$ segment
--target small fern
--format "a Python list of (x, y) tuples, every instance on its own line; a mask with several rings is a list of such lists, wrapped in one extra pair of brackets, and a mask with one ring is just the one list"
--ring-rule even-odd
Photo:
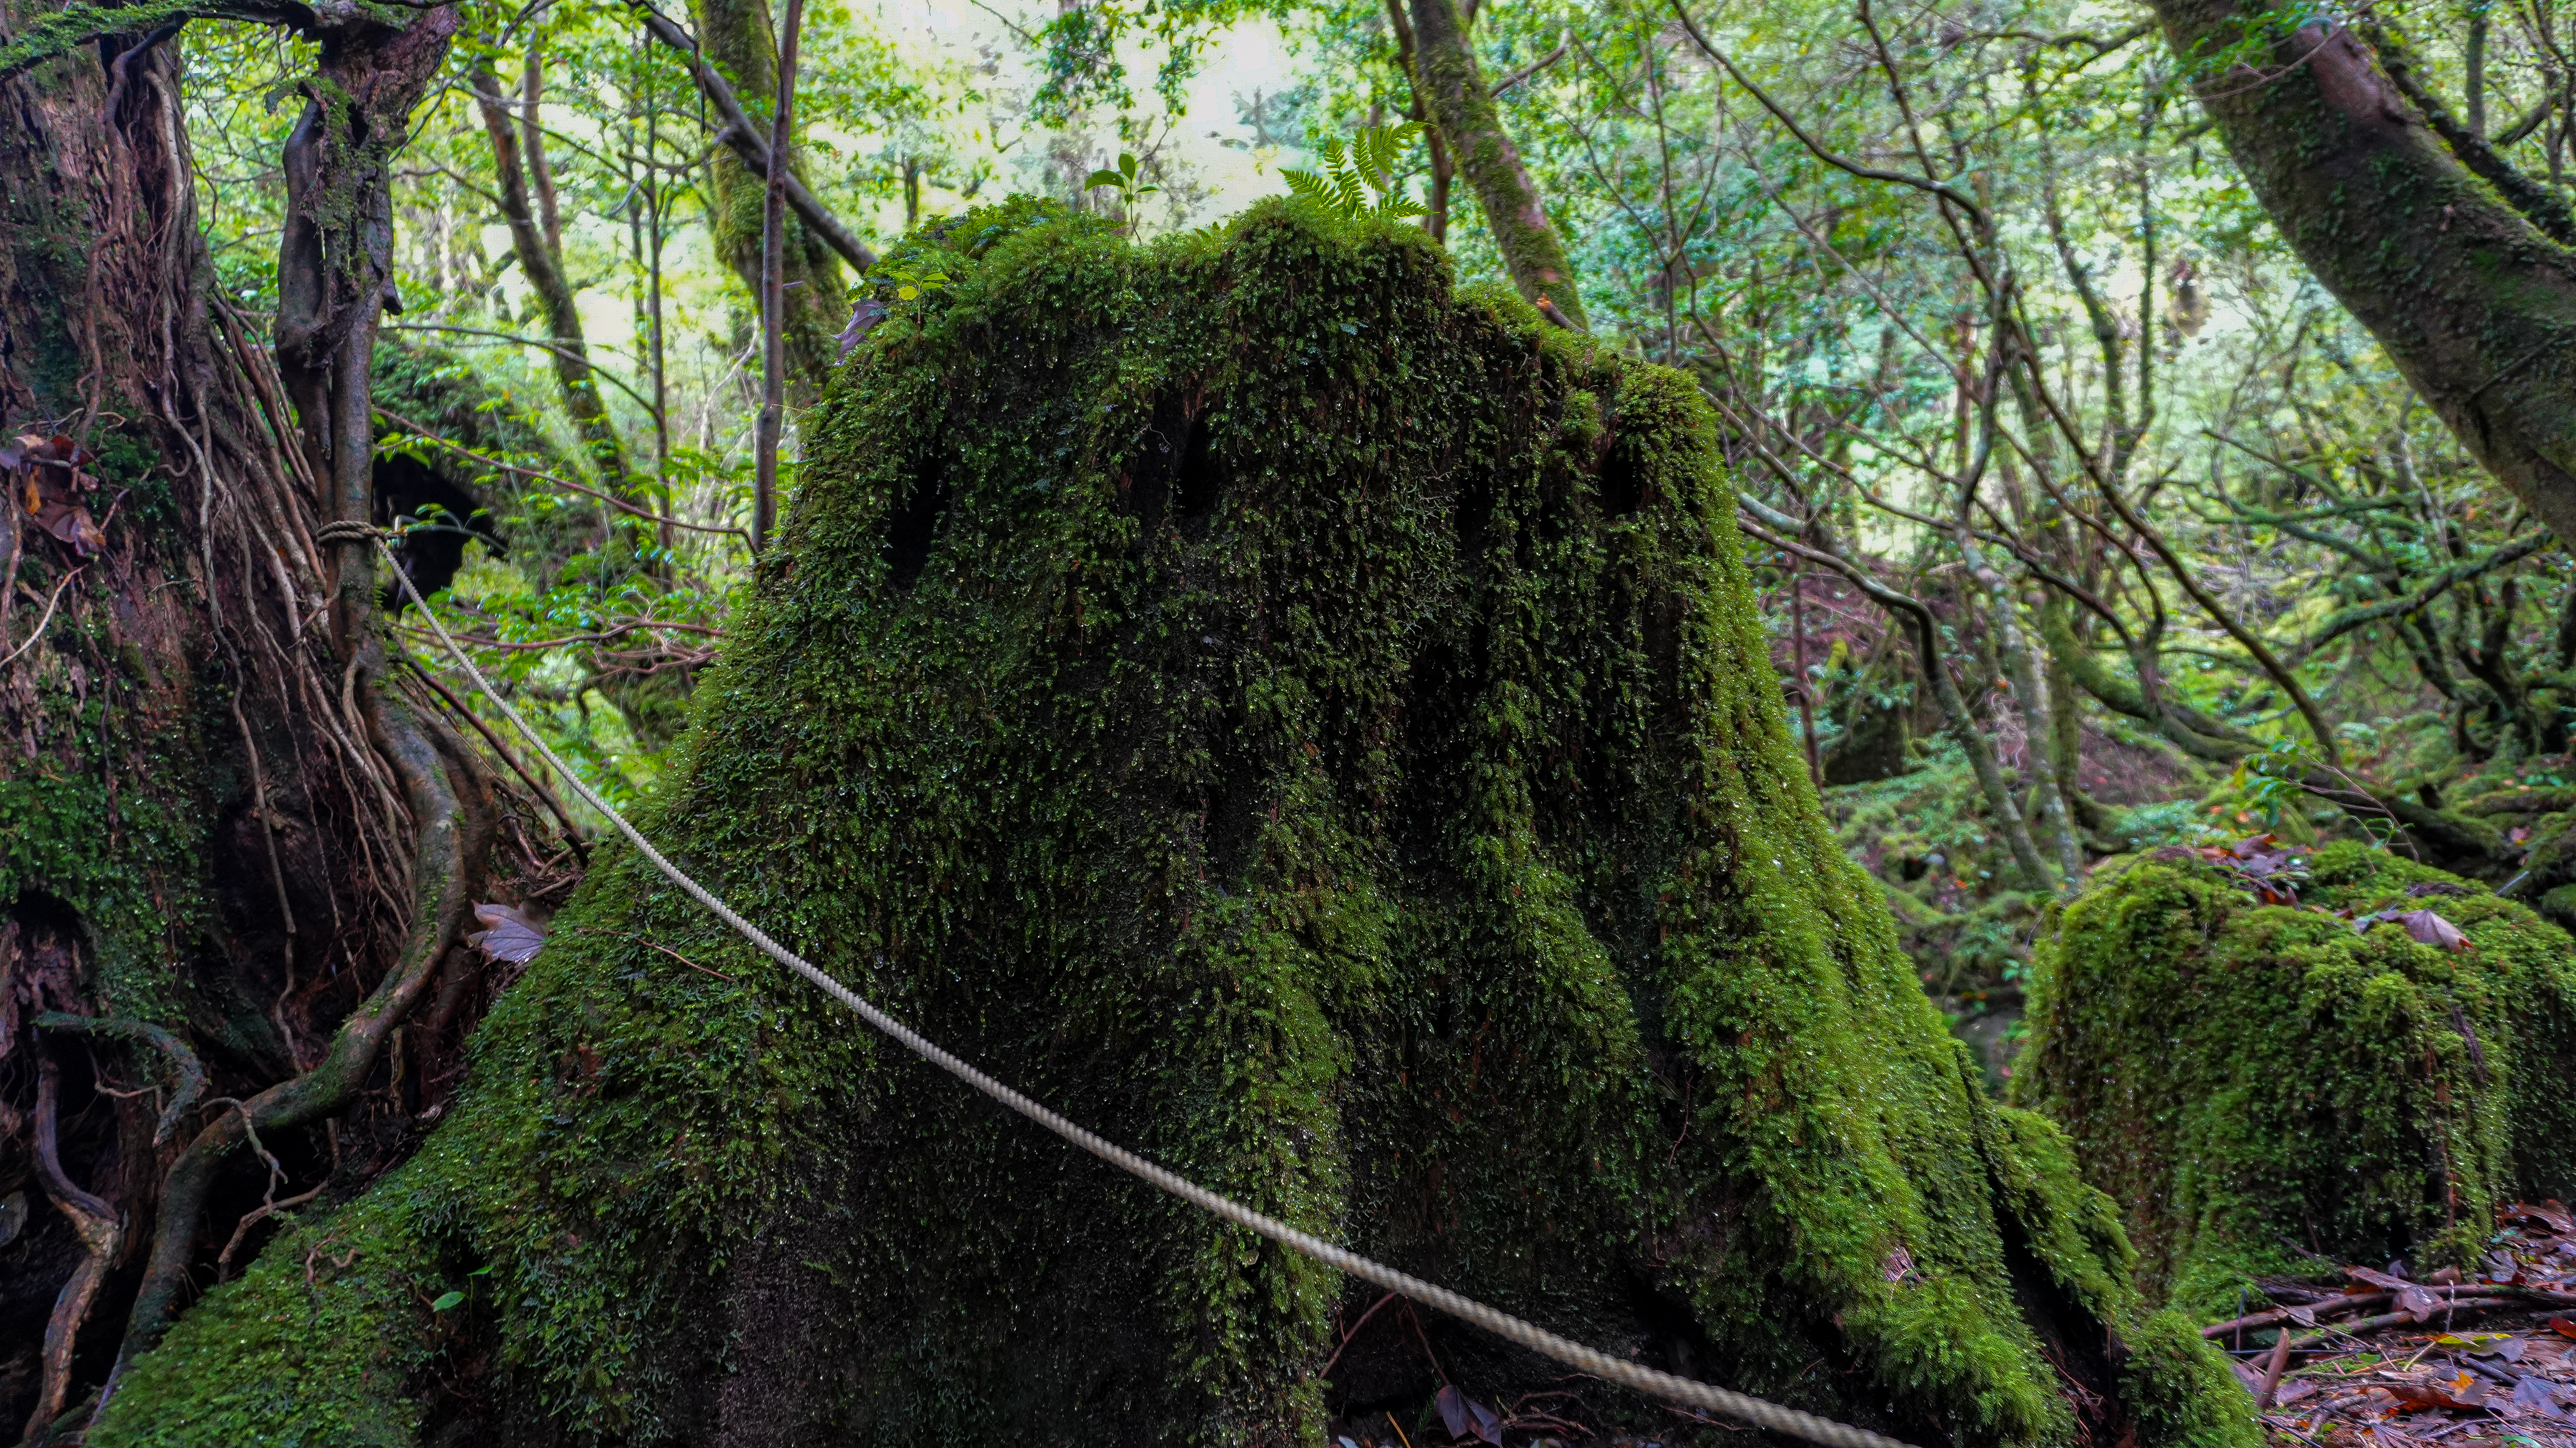
[(1294, 196), (1329, 212), (1347, 218), (1365, 216), (1404, 219), (1427, 215), (1426, 207), (1404, 196), (1393, 172), (1397, 157), (1423, 132), (1420, 122), (1408, 122), (1394, 126), (1364, 126), (1347, 148), (1338, 138), (1327, 138), (1320, 149), (1325, 165), (1322, 173), (1286, 167), (1281, 170)]

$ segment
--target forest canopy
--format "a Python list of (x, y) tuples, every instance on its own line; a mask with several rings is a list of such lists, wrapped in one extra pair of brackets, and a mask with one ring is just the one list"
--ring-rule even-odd
[[(1660, 1279), (1675, 1201), (1795, 1195), (1759, 1151), (1710, 1151), (1702, 1185), (1637, 1187), (1632, 1302), (1582, 1299), (1603, 1328), (1904, 1431), (2052, 1442), (2096, 1430), (2235, 1442), (2212, 1426), (2213, 1360), (2179, 1317), (2243, 1291), (2276, 1223), (2248, 1206), (2224, 1230), (2132, 1216), (2092, 1189), (2149, 1182), (2132, 1099), (2086, 1095), (2100, 1068), (2182, 1080), (2114, 1029), (2139, 910), (2405, 977), (2408, 1029), (2439, 1049), (2441, 1111), (2356, 1078), (2393, 1181), (2427, 1120), (2496, 1144), (2430, 1241), (2461, 1254), (2499, 1202), (2543, 1183), (2532, 1115), (2471, 1032), (2558, 1010), (2560, 929), (2576, 928), (2576, 24), (2550, 0), (2385, 3), (2350, 10), (2239, 0), (0, 0), (0, 1412), (45, 1437), (104, 1410), (200, 1301), (263, 1302), (302, 1283), (345, 1231), (397, 1237), (425, 1273), (466, 1267), (444, 1207), (387, 1204), (491, 1119), (495, 1062), (579, 1084), (600, 1069), (580, 1028), (515, 1025), (521, 971), (566, 1000), (657, 960), (545, 939), (617, 927), (626, 857), (439, 650), (433, 616), (585, 784), (620, 810), (738, 768), (841, 777), (796, 755), (794, 720), (747, 735), (822, 643), (778, 622), (921, 579), (959, 610), (804, 702), (840, 726), (921, 723), (957, 702), (866, 691), (931, 669), (1010, 578), (1062, 591), (1082, 636), (1085, 567), (1237, 570), (1246, 639), (1447, 619), (1462, 658), (1496, 639), (1598, 638), (1526, 700), (1505, 689), (1485, 723), (1528, 730), (1408, 755), (1406, 721), (1443, 717), (1392, 683), (1433, 668), (1431, 642), (1387, 643), (1385, 675), (1344, 698), (1337, 653), (1286, 671), (1313, 690), (1312, 728), (1277, 725), (1308, 703), (1235, 676), (1198, 699), (1172, 672), (1114, 710), (1118, 739), (1191, 738), (1206, 717), (1311, 750), (1385, 839), (1350, 849), (1375, 871), (1413, 847), (1387, 803), (1470, 757), (1533, 878), (1629, 973), (1638, 1131), (1714, 1129), (1702, 1088), (1759, 1100), (1778, 1083), (1713, 1044), (1763, 1015), (1704, 1019), (1657, 973), (1701, 888), (1740, 904), (1758, 848), (1638, 902), (1609, 884), (1748, 787), (1783, 791), (1763, 827), (1840, 851), (1829, 944), (1910, 1074), (1921, 1138), (1858, 1154), (1956, 1240), (1936, 1251), (1797, 1237), (1800, 1268), (1852, 1296), (1812, 1325), (1820, 1361), (1939, 1406), (1883, 1413), (1743, 1346), (1741, 1315), (1783, 1300)], [(1386, 586), (1385, 616), (1317, 603), (1351, 579), (1259, 574), (1282, 512), (1336, 493), (1364, 533), (1374, 487), (1456, 533), (1370, 545), (1328, 567)], [(569, 1373), (542, 1401), (720, 1414), (684, 1389), (580, 1376), (642, 1360), (459, 1327), (408, 1362)], [(1312, 419), (1346, 409), (1312, 494), (1191, 490)], [(2477, 971), (2345, 938), (2443, 907), (2493, 925)], [(1584, 772), (1632, 747), (1697, 782), (1663, 801), (1689, 820), (1593, 816), (1617, 788)], [(1308, 1435), (1347, 1403), (1263, 1374), (1267, 1408), (1152, 1419)], [(1272, 1304), (1224, 1342), (1287, 1360), (1342, 1331), (1341, 1307)], [(1249, 805), (1254, 774), (1172, 765), (1177, 815), (1275, 830)], [(1023, 401), (970, 422), (1004, 459), (900, 431), (1008, 376)], [(1037, 509), (1135, 529), (1134, 556), (1056, 537), (1047, 569), (1014, 552)], [(1948, 1289), (2000, 1324), (1923, 1348), (1909, 1308), (1868, 1295)], [(1389, 1064), (1467, 1017), (1407, 1006), (1396, 1024), (1335, 1022)], [(1726, 619), (1699, 695), (1667, 700), (1685, 615)], [(1699, 583), (1599, 582), (1650, 531)], [(856, 771), (770, 807), (801, 825), (882, 786)], [(1346, 393), (1304, 382), (1378, 346), (1423, 345)], [(910, 865), (830, 928), (882, 942)], [(1143, 933), (1241, 902), (1166, 882)], [(2286, 925), (2312, 859), (2359, 883)], [(1513, 377), (1507, 408), (1464, 423), (1459, 378)], [(2417, 1213), (2331, 1208), (2410, 1251)], [(1758, 787), (1653, 751), (1742, 751)], [(1227, 311), (1208, 276), (1257, 276), (1278, 300)], [(1396, 462), (1400, 439), (1454, 439), (1456, 469)], [(2380, 900), (2371, 890), (2475, 893), (2475, 909)], [(965, 836), (921, 836), (922, 859), (969, 861)], [(1285, 1294), (1295, 1274), (1225, 1278), (1227, 1292)], [(2197, 979), (2207, 937), (2154, 957)], [(1659, 398), (1648, 449), (1622, 399)], [(1659, 494), (1637, 457), (1687, 457)], [(1219, 376), (1258, 377), (1270, 403), (1222, 393)]]

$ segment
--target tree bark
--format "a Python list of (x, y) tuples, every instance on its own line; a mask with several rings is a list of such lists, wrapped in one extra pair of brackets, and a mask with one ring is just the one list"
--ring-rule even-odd
[[(784, 334), (794, 384), (790, 399), (802, 406), (818, 396), (838, 353), (835, 338), (847, 320), (842, 280), (832, 251), (801, 218), (788, 226), (781, 262)], [(739, 95), (762, 109), (751, 120), (765, 133), (777, 92), (778, 58), (775, 30), (766, 0), (696, 0), (699, 38), (706, 54)], [(766, 182), (729, 149), (714, 156), (711, 223), (718, 251), (756, 300), (763, 294), (763, 222), (767, 201)], [(799, 170), (792, 145), (784, 162), (791, 177)]]
[[(485, 842), (478, 767), (443, 732), (382, 689), (369, 364), (378, 313), (392, 299), (390, 162), (456, 24), (454, 11), (208, 5), (205, 11), (297, 27), (320, 51), (288, 149), (275, 362), (226, 301), (200, 239), (173, 40), (189, 13), (1, 3), (0, 150), (0, 438), (60, 432), (34, 450), (0, 442), (0, 568), (49, 600), (41, 617), (0, 603), (0, 918), (0, 1080), (0, 1159), (20, 1150), (32, 1109), (48, 1195), (60, 1204), (0, 1266), (0, 1302), (20, 1321), (30, 1298), (55, 1304), (40, 1381), (13, 1371), (0, 1391), (0, 1416), (67, 1433), (115, 1393), (114, 1342), (146, 1346), (181, 1308), (273, 1168), (310, 1180), (325, 1173), (324, 1123), (347, 1128), (357, 1171), (387, 1166), (405, 1131), (386, 1119), (409, 1081), (369, 1092), (391, 1037), (454, 936)], [(96, 1031), (94, 1048), (130, 1080), (203, 1084), (209, 1093), (155, 1121), (151, 1094), (111, 1098), (64, 1032)], [(69, 503), (95, 514), (75, 528), (50, 512)], [(256, 1161), (232, 1148), (262, 1127)]]
[[(2320, 281), (2372, 332), (2408, 379), (2469, 450), (2563, 540), (2576, 537), (2576, 320), (2576, 254), (2550, 233), (2567, 231), (2564, 211), (2463, 128), (2450, 141), (2398, 83), (2407, 59), (2389, 40), (2386, 55), (2349, 26), (2310, 23), (2259, 49), (2260, 62), (2204, 67), (2197, 88), (2235, 158), (2273, 220)], [(2308, 13), (2260, 0), (2155, 0), (2174, 51), (2189, 60), (2230, 51), (2252, 34)]]
[(1588, 328), (1573, 270), (1537, 189), (1501, 121), (1493, 99), (1486, 89), (1466, 28), (1454, 0), (1410, 0), (1415, 88), (1453, 164), (1474, 190), (1516, 289), (1535, 305), (1548, 302), (1578, 331)]
[[(530, 80), (526, 88), (531, 111), (523, 123), (513, 115), (497, 76), (487, 67), (477, 67), (468, 78), (489, 139), (499, 184), (500, 205), (523, 276), (527, 279), (556, 348), (549, 354), (566, 407), (604, 481), (614, 487), (627, 477), (625, 450), (587, 359), (586, 336), (563, 265), (551, 183), (538, 168), (533, 103), (537, 91), (532, 50)], [(537, 195), (543, 206), (532, 205), (531, 176), (542, 182)], [(519, 133), (523, 129), (530, 145), (524, 153)]]

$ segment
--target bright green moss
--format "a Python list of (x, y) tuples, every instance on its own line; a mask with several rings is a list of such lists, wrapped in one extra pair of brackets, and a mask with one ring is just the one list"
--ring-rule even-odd
[[(2093, 1364), (2111, 1441), (2128, 1427), (2117, 1367), (2138, 1312), (2119, 1225), (2045, 1121), (1987, 1104), (1894, 943), (1879, 893), (1837, 852), (1788, 731), (1736, 541), (1710, 417), (1687, 381), (1549, 328), (1507, 294), (1460, 295), (1420, 232), (1262, 207), (1222, 231), (1134, 250), (1097, 225), (1018, 202), (925, 237), (954, 285), (878, 328), (813, 424), (802, 490), (646, 828), (745, 913), (931, 1035), (1083, 1121), (1251, 1204), (1595, 1342), (1930, 1443), (2066, 1444), (2079, 1428), (2050, 1358)], [(1370, 1300), (1328, 1274), (1125, 1180), (879, 1044), (630, 859), (605, 861), (478, 1038), (471, 1081), (421, 1156), (366, 1198), (386, 1260), (488, 1265), (470, 1312), (505, 1439), (884, 1443), (1319, 1443), (1332, 1309)], [(171, 1443), (239, 1323), (307, 1290), (277, 1251), (183, 1322), (159, 1355), (189, 1360), (121, 1396), (94, 1444)], [(1435, 1320), (1450, 1369), (1499, 1398), (1559, 1374)], [(2225, 1384), (2168, 1353), (2154, 1377), (2171, 1421), (2226, 1421)], [(273, 1400), (274, 1437), (325, 1432), (341, 1400)], [(468, 1411), (421, 1373), (424, 1439)], [(343, 1372), (335, 1343), (271, 1374)], [(419, 1341), (421, 1315), (388, 1308), (380, 1333)], [(2191, 1430), (2139, 1442), (2247, 1442)]]
[[(262, 1259), (265, 1270), (222, 1290), (187, 1339), (139, 1360), (119, 1391), (119, 1400), (145, 1406), (150, 1416), (127, 1412), (119, 1421), (147, 1425), (142, 1441), (171, 1444), (259, 1445), (263, 1448), (401, 1448), (416, 1441), (421, 1409), (406, 1390), (432, 1355), (436, 1315), (430, 1307), (446, 1289), (441, 1278), (424, 1269), (405, 1203), (380, 1199), (293, 1225), (273, 1239)], [(93, 1433), (91, 1441), (135, 1441), (131, 1436)]]
[[(2470, 1259), (2491, 1228), (2494, 1208), (2519, 1193), (2564, 1195), (2576, 1186), (2576, 1124), (2559, 1083), (2576, 1059), (2576, 966), (2568, 937), (2518, 904), (2390, 855), (2340, 843), (2319, 850), (2304, 903), (2363, 914), (2390, 905), (2431, 908), (2466, 931), (2474, 948), (2455, 955), (2418, 943), (2393, 923), (2360, 932), (2320, 911), (2257, 906), (2248, 892), (2194, 859), (2140, 862), (2068, 905), (2037, 951), (2029, 1042), (2013, 1085), (2016, 1099), (2047, 1112), (2073, 1135), (2089, 1178), (2127, 1208), (2148, 1289), (2190, 1312), (2230, 1307), (2248, 1277), (2308, 1270), (2301, 1249), (2345, 1262), (2402, 1256), (2424, 1267)], [(2408, 896), (2410, 885), (2458, 892)]]

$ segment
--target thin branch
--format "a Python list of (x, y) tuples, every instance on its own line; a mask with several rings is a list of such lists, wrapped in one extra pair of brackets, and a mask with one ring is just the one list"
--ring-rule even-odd
[(2419, 591), (2373, 604), (2337, 611), (2297, 650), (2303, 660), (2342, 635), (2376, 621), (2419, 611), (2454, 586), (2531, 556), (2554, 541), (2554, 535), (2543, 529), (2507, 542), (2481, 557), (2463, 562), (2441, 572)]
[(1832, 151), (1808, 133), (1797, 120), (1708, 40), (1679, 0), (1673, 0), (1673, 9), (1693, 43), (1750, 94), (1806, 148), (1820, 160), (1855, 177), (1897, 184), (1920, 190), (1959, 207), (1975, 221), (1982, 233), (1991, 229), (1985, 211), (1971, 199), (1945, 183), (1927, 177), (1868, 166)]
[(595, 376), (608, 382), (636, 402), (649, 416), (659, 419), (661, 413), (651, 402), (613, 374), (600, 367), (588, 357), (545, 340), (508, 332), (438, 323), (387, 323), (381, 324), (386, 330), (450, 333), (485, 337), (537, 348), (579, 364)]
[[(718, 136), (765, 183), (770, 175), (770, 150), (728, 83), (706, 62), (690, 34), (643, 0), (629, 0), (649, 33), (677, 52), (724, 124)], [(793, 174), (792, 164), (781, 180), (786, 200), (808, 227), (847, 262), (862, 273), (874, 268), (879, 258), (813, 196)]]
[(701, 524), (659, 514), (601, 490), (553, 474), (500, 461), (444, 437), (427, 428), (378, 406), (373, 408), (374, 415), (410, 433), (493, 469), (563, 487), (597, 499), (640, 519), (693, 531), (730, 534), (749, 542), (749, 535), (741, 528), (723, 525)]
[(34, 645), (41, 637), (55, 610), (56, 605), (62, 593), (80, 574), (87, 565), (72, 570), (59, 582), (47, 600), (45, 609), (28, 638), (5, 656), (0, 656), (0, 666), (4, 666), (14, 661)]
[(1568, 29), (1561, 31), (1557, 46), (1545, 56), (1495, 83), (1488, 93), (1497, 98), (1563, 58), (1568, 53), (1572, 32)]

